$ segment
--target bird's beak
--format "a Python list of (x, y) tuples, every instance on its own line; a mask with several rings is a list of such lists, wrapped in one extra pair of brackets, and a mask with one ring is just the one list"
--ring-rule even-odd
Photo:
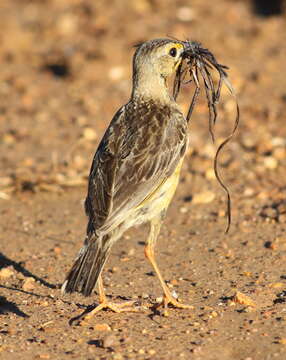
[(175, 69), (176, 71), (178, 67), (181, 63), (185, 56), (184, 53), (185, 55), (185, 47), (184, 49), (181, 53), (180, 56), (175, 64)]
[(183, 58), (182, 54), (178, 59), (178, 60), (175, 64), (175, 66), (174, 70), (176, 71), (178, 67), (181, 63), (183, 59)]
[(180, 55), (180, 56), (175, 64), (174, 70), (176, 71), (178, 67), (181, 63), (185, 57), (186, 48), (185, 47), (185, 43), (187, 46), (187, 42), (180, 42), (181, 45), (183, 45), (183, 50)]

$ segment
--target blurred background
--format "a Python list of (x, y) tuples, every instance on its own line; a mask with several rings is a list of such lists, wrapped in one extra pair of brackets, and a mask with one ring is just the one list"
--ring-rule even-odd
[[(249, 360), (285, 358), (285, 325), (286, 279), (285, 270), (286, 246), (285, 228), (286, 220), (286, 146), (285, 5), (282, 1), (218, 0), (214, 1), (188, 0), (0, 0), (0, 227), (1, 231), (0, 278), (1, 351), (5, 359), (48, 359), (132, 359), (143, 358), (162, 359)], [(97, 298), (84, 299), (75, 293), (67, 300), (63, 299), (58, 288), (84, 238), (86, 220), (82, 206), (85, 195), (90, 165), (101, 136), (118, 108), (129, 100), (131, 89), (131, 67), (135, 44), (154, 38), (167, 36), (198, 41), (215, 55), (218, 62), (230, 66), (229, 77), (236, 91), (241, 113), (239, 131), (220, 155), (220, 172), (231, 192), (233, 221), (230, 233), (225, 237), (225, 195), (214, 178), (213, 159), (217, 146), (231, 131), (235, 118), (235, 101), (223, 90), (215, 132), (217, 141), (212, 144), (208, 130), (208, 109), (203, 90), (193, 113), (190, 125), (190, 147), (184, 162), (180, 183), (161, 233), (157, 250), (159, 263), (169, 286), (178, 292), (184, 301), (196, 306), (191, 314), (181, 311), (170, 310), (170, 319), (154, 313), (116, 314), (102, 311), (95, 320), (100, 324), (87, 327), (68, 326), (68, 320)], [(124, 297), (141, 301), (159, 297), (159, 287), (142, 253), (147, 227), (132, 230), (115, 246), (104, 273), (105, 286), (116, 302)], [(183, 87), (178, 100), (185, 113), (188, 109), (193, 91), (192, 84)], [(253, 299), (232, 297), (237, 289)], [(111, 337), (105, 341), (105, 329)], [(254, 301), (257, 306), (254, 311), (250, 306)]]
[[(219, 0), (215, 6), (203, 1), (118, 0), (107, 1), (75, 0), (13, 0), (1, 0), (0, 24), (0, 117), (1, 173), (0, 183), (3, 198), (16, 187), (34, 192), (38, 186), (52, 190), (54, 184), (85, 184), (82, 178), (87, 176), (91, 159), (97, 143), (116, 110), (129, 99), (131, 88), (131, 63), (135, 44), (151, 38), (170, 36), (175, 38), (197, 40), (212, 51), (220, 62), (230, 67), (230, 78), (238, 95), (242, 119), (238, 137), (232, 147), (246, 150), (236, 164), (240, 175), (246, 170), (248, 179), (256, 169), (263, 179), (285, 162), (285, 136), (286, 128), (284, 118), (286, 97), (284, 69), (285, 53), (285, 18), (282, 1)], [(199, 149), (209, 138), (207, 131), (207, 108), (205, 99), (202, 95), (192, 119), (192, 148)], [(235, 109), (233, 102), (225, 96), (221, 103), (218, 134), (225, 135), (230, 131)], [(191, 95), (192, 87), (184, 87), (180, 100), (183, 110), (187, 110)], [(206, 157), (207, 167), (211, 166), (207, 155), (213, 156), (210, 144), (200, 156)], [(275, 182), (280, 180), (275, 173)], [(202, 163), (199, 168), (204, 171)]]

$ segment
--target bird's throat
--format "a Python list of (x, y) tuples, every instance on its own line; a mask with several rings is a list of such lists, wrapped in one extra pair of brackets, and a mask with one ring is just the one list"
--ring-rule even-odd
[(133, 75), (133, 81), (132, 98), (138, 98), (138, 97), (142, 98), (151, 99), (159, 102), (163, 104), (169, 103), (171, 99), (167, 85), (167, 79), (158, 74), (139, 74), (141, 73)]

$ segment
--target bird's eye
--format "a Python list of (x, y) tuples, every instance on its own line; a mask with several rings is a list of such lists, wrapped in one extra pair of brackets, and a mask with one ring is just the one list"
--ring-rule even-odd
[(173, 47), (174, 48), (171, 48), (169, 52), (170, 56), (175, 57), (176, 57), (177, 53), (177, 49)]

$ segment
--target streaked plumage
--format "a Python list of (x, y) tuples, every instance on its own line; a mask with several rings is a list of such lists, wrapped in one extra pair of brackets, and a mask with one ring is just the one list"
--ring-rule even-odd
[[(133, 64), (133, 89), (130, 101), (116, 113), (103, 137), (94, 157), (89, 178), (88, 194), (85, 203), (86, 214), (89, 218), (85, 242), (62, 288), (64, 292), (80, 291), (85, 295), (90, 295), (100, 275), (113, 243), (120, 238), (124, 231), (132, 226), (150, 221), (151, 225), (160, 223), (173, 196), (178, 182), (179, 172), (187, 146), (187, 122), (175, 102), (169, 94), (166, 84), (166, 78), (174, 72), (181, 59), (181, 55), (184, 49), (182, 43), (167, 39), (158, 39), (141, 44), (136, 51)], [(170, 49), (177, 49), (178, 54), (174, 57), (169, 54)]]

